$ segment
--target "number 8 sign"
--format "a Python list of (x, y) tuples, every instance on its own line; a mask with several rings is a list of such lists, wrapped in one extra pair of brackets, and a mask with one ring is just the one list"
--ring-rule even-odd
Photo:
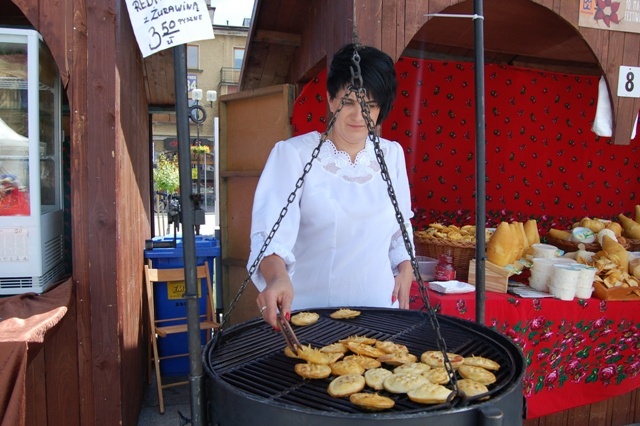
[(621, 66), (619, 70), (618, 90), (617, 93), (618, 97), (629, 97), (640, 98), (640, 67)]

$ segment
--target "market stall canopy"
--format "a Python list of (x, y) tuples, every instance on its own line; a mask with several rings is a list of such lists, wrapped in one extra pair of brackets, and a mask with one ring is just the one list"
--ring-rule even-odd
[[(578, 31), (551, 10), (531, 1), (518, 0), (514, 1), (484, 1), (485, 62), (524, 66), (538, 69), (562, 72), (577, 72), (598, 75), (602, 73), (597, 59)], [(308, 20), (319, 19), (317, 9), (312, 2), (301, 2), (297, 0), (257, 0), (248, 40), (240, 83), (241, 90), (249, 90), (286, 83), (299, 83), (291, 73)], [(468, 60), (473, 61), (474, 54), (473, 23), (471, 19), (433, 18), (414, 35), (406, 48), (405, 55), (436, 59)], [(439, 13), (473, 14), (473, 0), (468, 0), (439, 11)], [(422, 23), (430, 18), (424, 17)]]

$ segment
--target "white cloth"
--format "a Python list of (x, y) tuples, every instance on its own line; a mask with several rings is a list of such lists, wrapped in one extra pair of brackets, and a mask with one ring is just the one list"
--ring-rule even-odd
[(596, 113), (592, 127), (593, 132), (602, 137), (612, 137), (612, 110), (606, 81), (603, 75), (601, 76), (599, 81), (598, 92), (598, 98), (596, 108)]
[[(596, 113), (592, 127), (592, 131), (599, 136), (604, 137), (609, 137), (613, 136), (613, 117), (610, 97), (606, 81), (604, 76), (601, 76), (599, 81), (598, 94), (598, 98), (596, 108)], [(638, 120), (638, 116), (637, 114), (631, 133), (630, 140), (635, 139)]]
[[(391, 201), (375, 155), (373, 142), (368, 140), (353, 165), (345, 152), (337, 151), (333, 143), (327, 140), (323, 145), (286, 215), (264, 255), (276, 254), (284, 259), (294, 287), (294, 298), (292, 309), (353, 306), (392, 307), (392, 293), (398, 264), (409, 259)], [(280, 214), (320, 139), (319, 132), (311, 132), (276, 144), (269, 157), (257, 186), (252, 213), (250, 268), (270, 231)], [(399, 143), (380, 139), (380, 144), (407, 231), (412, 240), (410, 196), (404, 153)], [(266, 284), (258, 269), (251, 278), (260, 292)]]

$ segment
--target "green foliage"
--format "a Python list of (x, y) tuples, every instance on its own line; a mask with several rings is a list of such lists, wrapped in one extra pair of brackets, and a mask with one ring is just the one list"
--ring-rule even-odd
[(167, 192), (169, 194), (175, 193), (179, 187), (179, 169), (177, 155), (172, 158), (168, 158), (165, 154), (161, 154), (158, 158), (157, 166), (154, 168), (153, 173), (154, 183), (156, 190)]

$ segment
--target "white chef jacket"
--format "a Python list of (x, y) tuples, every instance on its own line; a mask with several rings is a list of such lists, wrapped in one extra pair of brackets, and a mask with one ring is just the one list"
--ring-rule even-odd
[[(264, 255), (277, 254), (284, 260), (294, 287), (293, 310), (321, 307), (365, 306), (370, 307), (390, 307), (399, 305), (391, 300), (397, 266), (409, 258), (386, 184), (382, 178), (371, 140), (367, 140), (365, 149), (358, 154), (354, 165), (346, 152), (338, 151), (328, 139), (322, 146), (318, 157), (312, 164), (311, 168)], [(251, 246), (248, 268), (252, 265), (269, 233), (280, 214), (320, 139), (319, 132), (311, 132), (276, 144), (271, 152), (257, 186), (252, 213)], [(412, 240), (410, 196), (404, 153), (400, 144), (380, 138), (380, 144), (407, 231)], [(266, 287), (265, 280), (257, 268), (251, 279), (260, 292)]]

